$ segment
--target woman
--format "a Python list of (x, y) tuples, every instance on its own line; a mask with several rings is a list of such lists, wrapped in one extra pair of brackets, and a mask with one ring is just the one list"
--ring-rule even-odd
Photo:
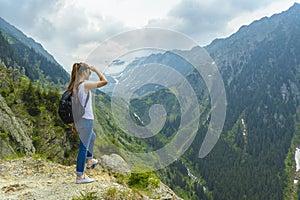
[[(72, 70), (71, 79), (68, 89), (73, 90), (73, 97), (78, 99), (82, 106), (85, 107), (85, 111), (82, 117), (77, 121), (73, 124), (72, 129), (78, 132), (80, 137), (80, 142), (78, 156), (77, 155), (76, 172), (77, 176), (76, 179), (76, 183), (87, 183), (92, 182), (95, 180), (91, 178), (84, 174), (84, 170), (87, 159), (87, 163), (86, 167), (90, 168), (97, 164), (99, 161), (93, 158), (93, 153), (94, 143), (96, 135), (93, 130), (94, 117), (93, 113), (91, 93), (91, 89), (99, 88), (107, 84), (107, 81), (105, 77), (97, 68), (93, 66), (89, 66), (85, 63), (75, 63)], [(97, 81), (87, 81), (92, 73), (90, 72), (95, 72), (100, 80)]]

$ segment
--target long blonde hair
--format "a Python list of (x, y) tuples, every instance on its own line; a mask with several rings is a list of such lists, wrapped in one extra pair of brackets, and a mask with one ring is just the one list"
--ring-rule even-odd
[(73, 90), (75, 83), (78, 83), (78, 81), (82, 74), (82, 72), (88, 69), (89, 69), (89, 65), (85, 63), (81, 62), (77, 63), (74, 63), (72, 68), (71, 77), (70, 84), (69, 82), (68, 89), (69, 91)]
[(68, 89), (69, 91), (73, 90), (74, 84), (76, 77), (76, 76), (78, 72), (79, 66), (80, 68), (80, 63), (74, 63), (72, 68), (71, 77), (70, 84), (69, 82)]

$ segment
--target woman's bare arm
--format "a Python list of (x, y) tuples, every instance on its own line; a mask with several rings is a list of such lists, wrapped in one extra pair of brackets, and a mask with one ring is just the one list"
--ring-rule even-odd
[(88, 90), (92, 89), (99, 88), (107, 84), (108, 82), (104, 75), (94, 66), (92, 66), (91, 65), (90, 70), (96, 73), (99, 78), (99, 81), (95, 81), (87, 82), (84, 84), (85, 87), (85, 91), (87, 94)]

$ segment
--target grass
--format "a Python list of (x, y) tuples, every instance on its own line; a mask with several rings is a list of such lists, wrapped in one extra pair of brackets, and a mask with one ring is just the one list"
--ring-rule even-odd
[(107, 200), (135, 200), (142, 199), (140, 195), (136, 192), (130, 190), (122, 189), (118, 189), (114, 187), (107, 189), (105, 193), (104, 194), (104, 199)]
[(80, 194), (82, 195), (78, 197), (73, 197), (72, 200), (96, 200), (101, 199), (97, 196), (97, 192), (89, 192), (85, 194), (84, 194), (81, 192)]
[(2, 159), (3, 160), (7, 161), (12, 160), (13, 160), (26, 157), (26, 155), (22, 153), (15, 153), (17, 154), (12, 154), (7, 156), (3, 156)]

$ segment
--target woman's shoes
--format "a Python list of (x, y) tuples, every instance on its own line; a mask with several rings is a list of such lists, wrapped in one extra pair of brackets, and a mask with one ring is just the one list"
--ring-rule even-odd
[(85, 174), (83, 179), (79, 179), (77, 176), (76, 183), (77, 184), (90, 183), (94, 181), (94, 179), (90, 178), (86, 175)]
[[(90, 178), (86, 175), (85, 174), (83, 179), (81, 179), (77, 177), (76, 180), (76, 184), (90, 183), (94, 181), (94, 179), (92, 178)], [(92, 159), (92, 162), (91, 163), (87, 163), (86, 166), (86, 168), (91, 169), (89, 168), (94, 168), (94, 167), (98, 162), (98, 160), (96, 159)]]
[(98, 162), (98, 160), (96, 159), (92, 159), (92, 162), (91, 163), (87, 163), (86, 167), (87, 169), (94, 168), (94, 167)]

